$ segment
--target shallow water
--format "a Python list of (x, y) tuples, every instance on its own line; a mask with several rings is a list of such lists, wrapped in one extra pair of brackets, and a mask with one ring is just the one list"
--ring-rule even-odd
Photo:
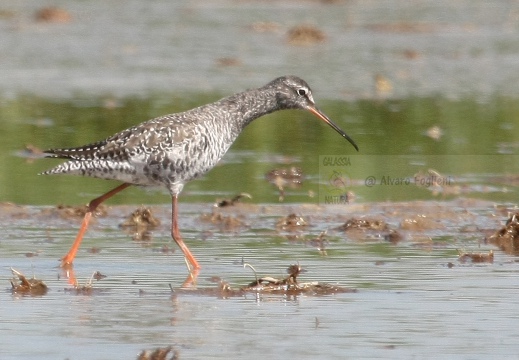
[[(353, 147), (331, 129), (310, 115), (300, 111), (284, 111), (258, 120), (247, 127), (219, 164), (203, 178), (187, 184), (181, 198), (183, 202), (212, 202), (217, 197), (233, 196), (241, 191), (251, 194), (255, 203), (278, 202), (279, 193), (276, 187), (266, 181), (266, 174), (273, 169), (299, 167), (303, 171), (302, 186), (286, 189), (286, 202), (322, 202), (331, 175), (336, 171), (347, 180), (348, 190), (355, 192), (359, 201), (406, 201), (418, 199), (431, 200), (431, 186), (415, 187), (415, 176), (433, 170), (452, 185), (436, 198), (450, 198), (461, 195), (502, 202), (518, 201), (517, 177), (519, 162), (517, 156), (517, 100), (499, 96), (481, 105), (476, 99), (450, 100), (435, 98), (410, 98), (380, 102), (376, 100), (342, 101), (321, 101), (323, 110), (354, 138), (361, 148), (357, 154)], [(113, 182), (69, 176), (40, 176), (36, 175), (58, 164), (60, 160), (44, 159), (23, 149), (27, 145), (41, 149), (57, 147), (71, 147), (96, 141), (151, 117), (188, 109), (217, 97), (199, 95), (180, 104), (165, 103), (166, 94), (147, 99), (130, 98), (118, 101), (117, 108), (107, 108), (99, 98), (90, 99), (91, 103), (85, 104), (78, 100), (51, 100), (29, 96), (0, 104), (0, 112), (3, 118), (0, 128), (5, 137), (0, 144), (0, 163), (6, 171), (0, 173), (0, 199), (17, 203), (44, 205), (62, 203), (71, 204), (84, 203), (116, 186)], [(162, 203), (170, 201), (165, 191), (145, 191), (130, 188), (109, 201), (115, 204)], [(438, 138), (429, 136), (427, 131), (436, 126), (442, 134)], [(371, 176), (377, 180), (373, 187), (365, 183)], [(398, 183), (399, 179), (409, 179), (414, 182)]]
[[(517, 5), (514, 1), (342, 2), (327, 5), (317, 2), (153, 1), (101, 2), (53, 1), (71, 14), (70, 23), (35, 22), (34, 17), (42, 2), (29, 0), (0, 5), (0, 95), (0, 265), (0, 319), (0, 359), (81, 359), (136, 358), (140, 351), (171, 346), (181, 359), (220, 358), (438, 358), (517, 358), (517, 257), (485, 241), (516, 209), (518, 197), (518, 44)], [(111, 182), (71, 177), (44, 177), (35, 175), (58, 163), (23, 150), (28, 143), (38, 149), (79, 145), (98, 140), (154, 116), (185, 110), (252, 86), (259, 86), (286, 72), (300, 75), (311, 84), (318, 106), (354, 138), (362, 151), (358, 153), (334, 132), (307, 114), (295, 111), (273, 114), (250, 125), (218, 166), (205, 177), (186, 186), (181, 198), (179, 222), (187, 243), (203, 266), (195, 289), (181, 290), (187, 272), (182, 257), (169, 237), (169, 196), (163, 192), (130, 188), (108, 202), (107, 216), (97, 218), (88, 232), (73, 267), (80, 285), (85, 285), (96, 270), (108, 277), (92, 283), (92, 292), (77, 293), (57, 264), (73, 240), (81, 219), (61, 216), (53, 210), (57, 204), (81, 205), (116, 185)], [(299, 282), (320, 281), (357, 291), (325, 296), (249, 294), (228, 298), (218, 292), (219, 279), (238, 289), (256, 278), (242, 263), (252, 264), (260, 276), (284, 277), (288, 266), (298, 262), (308, 271), (300, 275)], [(148, 240), (135, 240), (118, 226), (139, 204), (149, 204), (161, 223)], [(221, 211), (224, 216), (238, 217), (245, 225), (234, 228), (201, 220), (200, 213), (211, 214), (215, 200), (241, 192), (253, 195), (241, 204)], [(304, 175), (302, 187), (287, 188), (283, 204), (279, 204), (279, 190), (264, 179), (271, 169), (300, 167)], [(50, 289), (43, 297), (11, 294), (10, 267), (44, 281)], [(352, 218), (384, 220), (403, 237), (393, 243), (384, 231), (348, 232), (333, 230)], [(306, 47), (291, 46), (287, 39), (288, 28), (306, 22), (325, 32), (326, 42)], [(292, 231), (276, 229), (277, 221), (291, 212), (303, 216), (310, 226)], [(457, 250), (486, 254), (493, 249), (494, 262), (460, 262)], [(326, 230), (325, 255), (314, 239)]]
[[(512, 357), (518, 352), (516, 318), (513, 310), (518, 294), (515, 284), (517, 262), (515, 257), (496, 251), (493, 263), (462, 263), (457, 260), (457, 248), (485, 252), (496, 247), (483, 243), (482, 231), (500, 227), (499, 215), (489, 202), (458, 201), (446, 203), (417, 202), (400, 205), (383, 204), (320, 207), (307, 205), (243, 205), (221, 210), (225, 216), (241, 215), (248, 226), (231, 232), (221, 231), (217, 225), (200, 221), (199, 214), (213, 211), (207, 204), (188, 204), (182, 207), (181, 226), (191, 248), (203, 266), (196, 290), (179, 290), (187, 272), (178, 251), (164, 253), (163, 246), (173, 247), (168, 238), (168, 209), (161, 206), (151, 208), (164, 225), (153, 231), (150, 241), (134, 241), (117, 226), (134, 208), (121, 206), (108, 209), (108, 217), (99, 218), (87, 236), (73, 268), (80, 284), (86, 284), (92, 273), (98, 270), (107, 278), (93, 282), (93, 292), (76, 294), (55, 261), (68, 249), (79, 221), (50, 216), (40, 207), (3, 207), (2, 263), (45, 281), (50, 288), (45, 296), (12, 295), (5, 287), (2, 293), (2, 358), (72, 358), (76, 359), (133, 358), (144, 349), (172, 346), (182, 358), (271, 357), (328, 358), (376, 358), (429, 357), (434, 354), (466, 358), (485, 356)], [(298, 262), (307, 270), (298, 280), (327, 282), (354, 289), (358, 292), (314, 297), (259, 294), (223, 298), (205, 290), (218, 288), (212, 277), (220, 278), (236, 289), (254, 280), (254, 273), (242, 267), (242, 261), (252, 264), (261, 276), (283, 277), (287, 265)], [(403, 242), (392, 244), (380, 238), (367, 236), (356, 237), (333, 229), (353, 217), (384, 219), (394, 227), (417, 212), (442, 225), (413, 231), (398, 230), (404, 234)], [(278, 219), (293, 211), (305, 216), (311, 227), (291, 232), (273, 230)], [(325, 256), (311, 242), (322, 230), (328, 230)], [(9, 277), (5, 270), (0, 280), (6, 285)], [(286, 239), (288, 235), (299, 235), (299, 239)], [(471, 225), (475, 231), (461, 231)], [(28, 250), (36, 256), (26, 257)]]
[[(201, 2), (185, 1), (154, 1), (152, 5), (138, 1), (108, 2), (93, 5), (80, 1), (55, 0), (52, 4), (63, 8), (70, 14), (71, 20), (65, 23), (39, 22), (34, 20), (35, 12), (45, 5), (37, 0), (28, 0), (1, 4), (0, 24), (3, 34), (0, 44), (3, 49), (0, 91), (6, 96), (15, 96), (21, 92), (50, 96), (68, 97), (82, 93), (148, 96), (149, 92), (220, 91), (229, 92), (262, 84), (274, 77), (289, 73), (302, 76), (327, 99), (370, 97), (374, 95), (374, 75), (381, 74), (393, 83), (392, 93), (397, 96), (444, 94), (450, 98), (474, 94), (484, 97), (497, 93), (519, 94), (517, 54), (519, 47), (516, 1), (422, 1), (410, 3), (404, 0), (330, 2), (326, 4), (316, 1), (295, 2), (291, 1), (277, 2), (214, 0)], [(327, 41), (311, 46), (289, 46), (287, 32), (292, 26), (308, 23), (323, 31)], [(234, 65), (222, 66), (222, 59), (231, 59)]]

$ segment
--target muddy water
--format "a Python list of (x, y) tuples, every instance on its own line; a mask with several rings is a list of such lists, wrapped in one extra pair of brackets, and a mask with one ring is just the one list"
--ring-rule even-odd
[[(168, 347), (182, 359), (219, 358), (438, 358), (438, 354), (454, 358), (517, 358), (517, 257), (484, 240), (502, 226), (518, 202), (518, 47), (517, 5), (514, 1), (358, 2), (257, 2), (211, 1), (203, 2), (135, 1), (98, 3), (54, 1), (69, 14), (68, 21), (36, 21), (35, 14), (42, 2), (29, 0), (0, 5), (0, 78), (0, 265), (0, 359), (134, 359), (142, 351)], [(249, 126), (222, 162), (204, 178), (188, 185), (182, 195), (180, 224), (187, 242), (203, 266), (195, 288), (180, 289), (187, 275), (183, 260), (169, 239), (168, 196), (160, 191), (127, 190), (109, 202), (106, 216), (98, 218), (87, 234), (73, 269), (80, 286), (85, 287), (95, 271), (107, 276), (78, 292), (57, 264), (75, 236), (80, 218), (60, 216), (54, 209), (57, 204), (82, 205), (115, 185), (109, 182), (67, 177), (39, 177), (35, 175), (57, 163), (38, 159), (38, 148), (73, 146), (95, 141), (154, 116), (185, 110), (289, 72), (309, 80), (320, 107), (355, 139), (362, 151), (358, 154), (331, 130), (301, 112), (276, 113)], [(324, 282), (355, 291), (317, 296), (290, 296), (249, 293), (231, 298), (219, 292), (220, 281), (237, 290), (256, 279), (244, 262), (251, 264), (260, 276), (283, 277), (289, 264), (298, 263), (307, 271), (299, 276), (299, 282)], [(118, 227), (139, 204), (150, 204), (161, 225), (142, 241)], [(303, 185), (286, 189), (283, 204), (279, 204), (280, 192), (264, 179), (269, 170), (299, 166), (304, 174)], [(49, 291), (43, 296), (12, 295), (10, 267), (46, 282)], [(209, 221), (216, 198), (233, 196), (240, 191), (253, 195), (244, 204), (221, 211), (242, 224), (230, 227)], [(305, 22), (324, 32), (325, 42), (306, 46), (291, 46), (288, 31)], [(386, 223), (389, 228), (351, 231), (334, 230), (353, 218)], [(291, 212), (303, 217), (309, 226), (289, 230), (275, 226)], [(459, 251), (487, 256), (493, 251), (493, 262), (460, 262)]]
[[(91, 291), (78, 293), (57, 267), (57, 259), (68, 249), (80, 219), (64, 219), (42, 207), (2, 206), (2, 254), (4, 291), (0, 295), (2, 299), (2, 358), (67, 358), (80, 359), (135, 358), (141, 350), (172, 346), (181, 358), (276, 357), (296, 356), (300, 358), (375, 358), (430, 357), (432, 353), (471, 358), (483, 356), (514, 357), (518, 350), (515, 312), (517, 259), (484, 242), (484, 234), (502, 226), (503, 211), (486, 202), (460, 200), (443, 203), (425, 202), (320, 207), (316, 205), (242, 205), (220, 210), (223, 216), (239, 217), (246, 226), (230, 228), (202, 220), (199, 215), (213, 212), (209, 204), (187, 204), (182, 207), (181, 226), (191, 248), (201, 262), (203, 268), (196, 287), (186, 290), (179, 289), (187, 274), (181, 256), (168, 239), (168, 209), (160, 205), (150, 208), (163, 225), (151, 232), (151, 239), (137, 241), (118, 227), (135, 208), (128, 206), (110, 207), (106, 217), (98, 218), (88, 235), (73, 267), (79, 283), (84, 286), (95, 271), (101, 272), (106, 278), (92, 282)], [(242, 266), (243, 261), (253, 265), (260, 276), (284, 277), (288, 265), (298, 262), (307, 270), (298, 280), (303, 282), (316, 281), (330, 283), (357, 291), (323, 296), (288, 296), (251, 293), (237, 297), (226, 298), (217, 291), (219, 281), (224, 281), (234, 288), (243, 287), (255, 279), (255, 274)], [(43, 296), (12, 295), (7, 288), (9, 276), (8, 266), (45, 281), (50, 290)], [(401, 234), (400, 242), (390, 243), (378, 231), (354, 233), (334, 230), (351, 218), (379, 219)], [(278, 221), (291, 212), (299, 213), (309, 223), (307, 227), (275, 231)], [(482, 253), (495, 252), (493, 262), (474, 263), (458, 261), (458, 249)], [(405, 226), (407, 220), (416, 218), (416, 214), (427, 220), (414, 227)], [(322, 230), (328, 230), (324, 245), (312, 242)]]

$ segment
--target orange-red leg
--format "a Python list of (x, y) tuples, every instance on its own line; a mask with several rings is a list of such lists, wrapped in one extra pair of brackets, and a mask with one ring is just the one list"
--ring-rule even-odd
[(201, 267), (187, 246), (184, 242), (181, 236), (177, 221), (178, 213), (177, 209), (178, 205), (178, 196), (173, 194), (172, 199), (172, 223), (171, 234), (173, 239), (180, 248), (191, 267), (189, 276), (184, 283), (184, 286), (187, 286), (195, 281), (199, 271)]
[(72, 264), (75, 257), (79, 248), (84, 235), (88, 227), (91, 218), (93, 213), (101, 203), (123, 190), (130, 186), (132, 184), (123, 183), (112, 190), (97, 198), (93, 200), (87, 205), (88, 209), (83, 219), (80, 229), (72, 246), (68, 252), (61, 260), (61, 267), (68, 267)]

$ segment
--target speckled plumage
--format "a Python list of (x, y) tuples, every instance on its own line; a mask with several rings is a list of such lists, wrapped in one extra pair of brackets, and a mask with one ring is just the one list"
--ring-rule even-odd
[[(285, 76), (276, 79), (264, 86), (257, 89), (248, 90), (184, 112), (158, 117), (122, 131), (102, 141), (76, 148), (62, 149), (53, 149), (45, 151), (48, 157), (63, 158), (67, 161), (42, 174), (73, 174), (121, 181), (124, 183), (90, 202), (78, 234), (70, 250), (62, 259), (62, 266), (71, 265), (75, 257), (93, 212), (104, 201), (131, 185), (159, 185), (168, 188), (172, 197), (172, 237), (180, 247), (193, 271), (201, 267), (183, 241), (178, 227), (177, 216), (177, 199), (185, 183), (204, 174), (216, 165), (246, 126), (255, 119), (271, 112), (288, 109), (301, 109), (308, 110), (329, 125), (357, 148), (353, 140), (340, 129), (316, 107), (308, 84), (300, 78), (293, 76)], [(195, 277), (191, 271), (190, 281)]]
[[(279, 110), (301, 107), (300, 102), (314, 104), (308, 84), (301, 79), (293, 76), (279, 77), (263, 87), (250, 90), (227, 97), (215, 102), (183, 112), (158, 117), (122, 131), (102, 141), (80, 147), (67, 149), (53, 149), (45, 151), (51, 157), (64, 158), (70, 160), (42, 174), (72, 174), (116, 180), (137, 185), (159, 185), (166, 186), (172, 194), (178, 194), (185, 183), (204, 174), (216, 165), (226, 152), (246, 125), (260, 116)], [(304, 95), (299, 95), (297, 91), (303, 91)]]

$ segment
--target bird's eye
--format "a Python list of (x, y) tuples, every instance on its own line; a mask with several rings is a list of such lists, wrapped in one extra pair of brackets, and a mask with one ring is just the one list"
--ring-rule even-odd
[(298, 89), (298, 94), (302, 96), (306, 95), (306, 93), (307, 93), (305, 89), (301, 88), (302, 89)]

